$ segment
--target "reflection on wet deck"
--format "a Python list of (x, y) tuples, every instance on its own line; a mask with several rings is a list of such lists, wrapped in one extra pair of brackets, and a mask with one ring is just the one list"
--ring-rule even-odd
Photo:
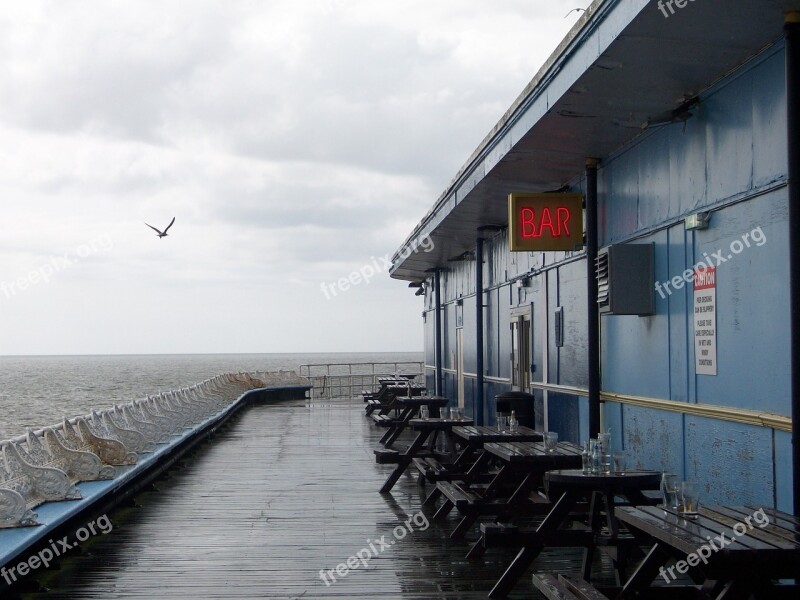
[[(36, 574), (46, 592), (28, 592), (22, 597), (78, 599), (141, 598), (361, 598), (484, 598), (515, 553), (493, 549), (481, 560), (470, 562), (464, 558), (476, 530), (466, 540), (454, 541), (447, 536), (457, 521), (454, 513), (446, 524), (432, 524), (425, 531), (422, 518), (410, 523), (413, 531), (358, 568), (327, 587), (320, 577), (320, 569), (334, 569), (371, 543), (379, 551), (378, 539), (394, 540), (393, 530), (418, 513), (424, 496), (413, 478), (404, 475), (389, 496), (377, 493), (391, 466), (376, 465), (373, 452), (381, 433), (364, 418), (361, 401), (319, 405), (303, 400), (250, 407), (156, 484), (157, 490), (138, 496), (137, 506), (119, 509), (110, 514), (114, 531), (84, 542), (81, 554), (72, 554), (56, 569)], [(541, 555), (535, 566), (544, 571), (579, 570), (580, 552), (561, 550)], [(539, 598), (527, 575), (510, 598)], [(434, 510), (424, 510), (429, 520)]]

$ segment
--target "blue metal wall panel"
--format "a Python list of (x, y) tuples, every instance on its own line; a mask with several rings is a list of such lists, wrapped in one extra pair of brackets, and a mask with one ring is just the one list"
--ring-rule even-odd
[(629, 160), (626, 154), (625, 160), (620, 159), (604, 165), (598, 172), (598, 192), (599, 244), (603, 246), (625, 238), (638, 229), (638, 179), (639, 171), (637, 162)]
[(511, 366), (509, 357), (511, 348), (510, 327), (509, 294), (512, 286), (507, 285), (500, 288), (498, 292), (498, 340), (500, 349), (498, 355), (498, 371), (497, 376), (503, 378), (510, 378), (511, 374)]
[(656, 135), (647, 138), (638, 145), (634, 154), (638, 159), (638, 182), (637, 186), (640, 191), (638, 195), (638, 222), (640, 227), (655, 223), (665, 222), (670, 216), (670, 162), (668, 158), (670, 154), (671, 140), (668, 135)]
[[(586, 281), (586, 265), (585, 261), (564, 265), (558, 269), (559, 287), (558, 301), (560, 306), (564, 307), (564, 346), (556, 349), (558, 358), (558, 378), (557, 382), (575, 386), (588, 387), (588, 375), (586, 366), (588, 362), (587, 320), (586, 299), (587, 290)], [(551, 305), (549, 312), (552, 316), (556, 307)]]
[(753, 96), (753, 148), (754, 152), (753, 181), (754, 186), (762, 186), (785, 176), (788, 161), (786, 136), (787, 124), (786, 117), (785, 66), (784, 52), (777, 50), (758, 70), (753, 73), (755, 87), (759, 92)]
[(498, 290), (494, 289), (485, 293), (485, 307), (484, 311), (486, 324), (484, 332), (485, 348), (484, 362), (485, 370), (485, 374), (492, 376), (498, 376), (499, 368), (499, 357), (502, 348), (499, 344), (498, 317)]
[[(695, 232), (696, 261), (721, 250), (726, 262), (717, 266), (717, 350), (718, 376), (697, 376), (697, 401), (708, 403), (770, 411), (785, 415), (790, 414), (789, 389), (789, 315), (788, 274), (785, 255), (788, 244), (787, 194), (784, 188), (767, 195), (715, 212), (712, 217), (712, 225), (708, 230)], [(731, 245), (756, 227), (760, 227), (764, 234), (763, 245), (759, 247), (752, 243), (750, 248), (745, 247), (738, 255), (731, 252)], [(754, 348), (769, 348), (769, 351), (754, 351)], [(690, 364), (693, 375), (694, 361), (692, 357)], [(691, 331), (692, 326), (690, 318), (687, 324)]]
[[(688, 349), (689, 340), (694, 341), (687, 323), (692, 322), (691, 307), (693, 302), (691, 285), (685, 285), (680, 289), (675, 289), (671, 278), (682, 276), (688, 267), (686, 240), (687, 235), (682, 224), (669, 229), (666, 233), (669, 242), (668, 251), (668, 276), (671, 284), (669, 288), (670, 294), (665, 290), (669, 309), (669, 345), (670, 349), (669, 364), (670, 390), (669, 399), (687, 401), (689, 397), (688, 381), (689, 377)], [(685, 284), (684, 280), (680, 279), (680, 284)]]
[(456, 363), (455, 359), (456, 355), (456, 307), (454, 303), (445, 305), (443, 324), (442, 330), (443, 334), (443, 346), (442, 359), (444, 368), (449, 369), (456, 369)]
[(706, 122), (707, 151), (706, 156), (708, 184), (708, 197), (711, 201), (731, 197), (752, 188), (753, 156), (753, 72), (747, 72), (731, 81), (726, 87), (703, 101), (694, 118)]
[(475, 297), (473, 295), (463, 298), (463, 324), (462, 339), (464, 355), (464, 368), (465, 372), (475, 374), (477, 365), (476, 326), (476, 318)]
[(774, 505), (774, 491), (772, 449), (772, 432), (765, 428), (686, 415), (685, 479), (701, 483), (701, 502), (708, 504), (751, 504), (770, 507)]
[[(670, 376), (669, 321), (665, 301), (657, 301), (656, 306), (658, 312), (653, 316), (646, 317), (613, 315), (601, 317), (601, 357), (603, 390), (668, 399), (670, 391)], [(659, 232), (641, 241), (646, 243), (658, 240), (656, 247), (656, 278), (666, 271), (666, 232)]]
[[(621, 418), (624, 429), (624, 448), (633, 464), (634, 468), (651, 469), (679, 474), (684, 474), (684, 418), (683, 414), (647, 409), (623, 404)], [(611, 437), (616, 437), (613, 428)]]
[(557, 432), (561, 441), (569, 441), (575, 443), (580, 443), (579, 418), (579, 402), (576, 396), (569, 394), (565, 394), (549, 391), (548, 412), (548, 430)]
[(776, 454), (775, 470), (776, 508), (791, 513), (793, 512), (792, 492), (793, 476), (792, 470), (791, 451), (792, 437), (790, 432), (779, 431), (774, 431), (775, 456)]

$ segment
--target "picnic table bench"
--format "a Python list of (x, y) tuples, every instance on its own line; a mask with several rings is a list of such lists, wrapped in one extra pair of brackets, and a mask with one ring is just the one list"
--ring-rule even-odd
[(597, 590), (589, 583), (582, 579), (571, 575), (562, 574), (556, 575), (546, 573), (544, 574), (534, 574), (532, 578), (533, 584), (548, 600), (608, 600), (608, 598)]

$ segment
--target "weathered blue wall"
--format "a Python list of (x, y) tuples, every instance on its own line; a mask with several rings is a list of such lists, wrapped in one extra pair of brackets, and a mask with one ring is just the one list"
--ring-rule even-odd
[[(650, 129), (628, 147), (602, 160), (598, 175), (601, 246), (616, 243), (654, 243), (656, 281), (665, 282), (720, 250), (725, 261), (717, 266), (717, 376), (695, 376), (691, 285), (656, 298), (656, 311), (652, 317), (608, 316), (601, 318), (602, 390), (689, 403), (714, 404), (790, 415), (786, 171), (786, 121), (783, 46), (778, 44), (706, 93), (687, 122)], [(545, 383), (587, 387), (586, 263), (581, 253), (509, 253), (504, 231), (484, 243), (485, 422), (494, 422), (494, 396), (510, 389), (510, 315), (513, 307), (532, 305), (534, 382)], [(603, 404), (603, 426), (612, 430), (614, 447), (627, 449), (636, 466), (667, 470), (702, 483), (705, 502), (752, 503), (791, 509), (791, 441), (788, 432), (609, 402)], [(456, 301), (462, 298), (466, 380), (465, 403), (470, 411), (475, 398), (475, 261), (442, 264), (449, 270), (442, 275), (445, 393), (456, 399)], [(539, 406), (546, 395), (550, 429), (577, 443), (589, 435), (586, 397), (534, 390)], [(433, 366), (433, 293), (426, 293), (426, 363)], [(713, 210), (708, 230), (686, 231), (683, 217), (701, 210)], [(564, 347), (555, 347), (554, 310), (564, 307)], [(747, 234), (750, 245), (737, 253), (730, 249)], [(512, 283), (521, 276), (531, 276), (530, 286), (520, 289)], [(583, 179), (571, 183), (574, 190), (583, 190)]]
[[(615, 316), (601, 318), (603, 390), (693, 403), (714, 404), (790, 415), (787, 239), (786, 134), (783, 51), (779, 46), (704, 96), (693, 117), (683, 125), (671, 125), (646, 137), (634, 147), (603, 163), (600, 173), (601, 245), (618, 242), (655, 243), (655, 280), (664, 283), (708, 257), (717, 265), (717, 376), (695, 376), (691, 285), (656, 295), (656, 313), (653, 317)], [(791, 463), (787, 445), (771, 429), (609, 403), (603, 414), (614, 432), (623, 433), (614, 442), (625, 447), (642, 467), (667, 469), (702, 483), (706, 502), (749, 502), (790, 508), (786, 489), (777, 490), (791, 476), (778, 465)], [(686, 231), (681, 218), (689, 213), (714, 208), (708, 230)]]

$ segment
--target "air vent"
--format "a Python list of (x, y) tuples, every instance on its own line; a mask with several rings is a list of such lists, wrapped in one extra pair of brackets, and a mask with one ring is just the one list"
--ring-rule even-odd
[(596, 261), (596, 273), (598, 285), (598, 309), (601, 315), (634, 315), (645, 316), (654, 314), (654, 244), (618, 244), (599, 249)]

